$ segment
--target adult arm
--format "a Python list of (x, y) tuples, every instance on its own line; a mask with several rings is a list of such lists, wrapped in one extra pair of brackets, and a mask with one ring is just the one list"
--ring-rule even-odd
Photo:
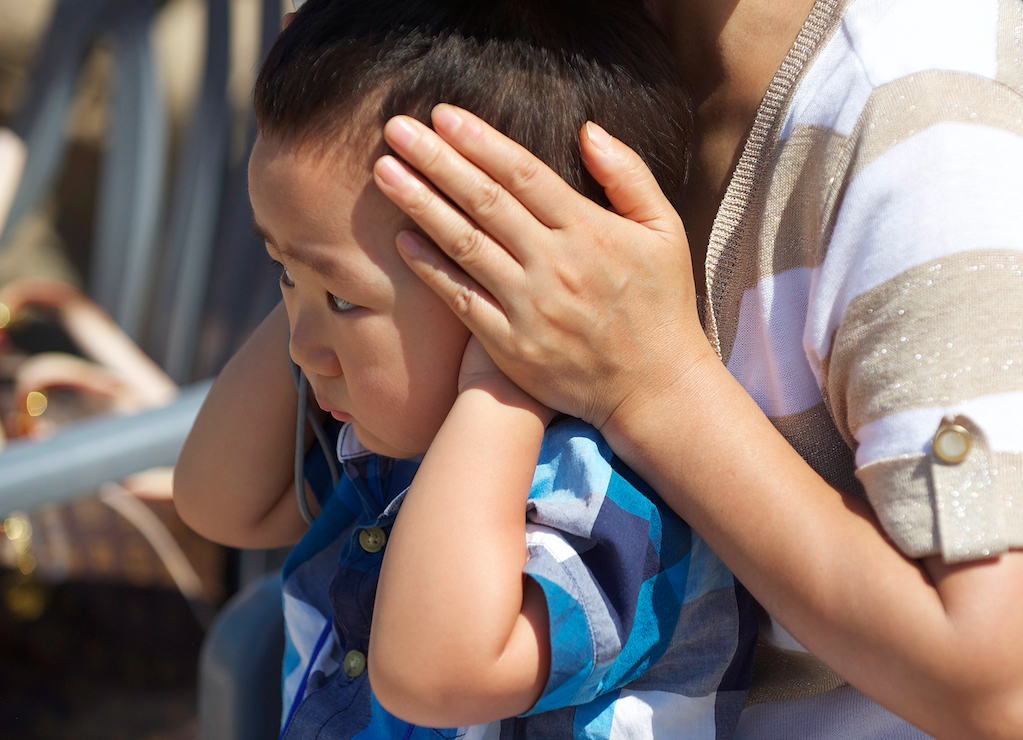
[[(524, 713), (537, 701), (546, 683), (550, 662), (546, 600), (536, 582), (523, 576), (525, 561), (525, 507), (549, 412), (496, 371), (465, 376), (465, 363), (459, 396), (426, 455), (405, 498), (388, 541), (377, 592), (369, 653), (369, 668), (375, 695), (391, 713), (424, 726), (448, 727), (472, 725)], [(485, 365), (492, 364), (475, 341), (466, 353)]]
[[(241, 548), (266, 548), (295, 543), (307, 529), (295, 500), (293, 479), (295, 426), (297, 399), (288, 356), (288, 319), (282, 303), (277, 306), (227, 364), (210, 390), (184, 446), (174, 472), (174, 501), (180, 516), (193, 530), (214, 541)], [(307, 499), (315, 506), (313, 498), (307, 487)]]
[(585, 418), (601, 430), (618, 454), (650, 483), (697, 530), (776, 619), (806, 647), (865, 694), (938, 738), (1023, 737), (1023, 622), (1016, 617), (1023, 593), (1023, 555), (1014, 551), (997, 558), (949, 567), (936, 558), (908, 560), (886, 539), (867, 504), (833, 490), (793, 450), (717, 358), (700, 329), (684, 230), (636, 155), (591, 124), (581, 140), (583, 159), (623, 219), (578, 197), (535, 158), (470, 115), (442, 105), (434, 114), (435, 133), (408, 119), (391, 120), (384, 132), (395, 151), (464, 210), (468, 220), (393, 158), (378, 161), (376, 179), (384, 192), (416, 219), (446, 254), (411, 234), (400, 235), (399, 244), (412, 268), (444, 298), (481, 340), (504, 371), (531, 394), (555, 408)]

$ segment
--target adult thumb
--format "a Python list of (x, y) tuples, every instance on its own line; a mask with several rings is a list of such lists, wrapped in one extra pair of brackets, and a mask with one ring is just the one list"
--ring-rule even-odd
[(592, 122), (587, 122), (580, 133), (580, 143), (583, 162), (590, 173), (603, 188), (617, 214), (655, 229), (659, 222), (667, 222), (674, 214), (674, 210), (665, 197), (649, 169), (638, 155), (621, 141), (614, 138), (598, 125)]

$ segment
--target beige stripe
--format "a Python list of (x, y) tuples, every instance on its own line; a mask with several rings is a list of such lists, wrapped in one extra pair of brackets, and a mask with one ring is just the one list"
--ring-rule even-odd
[(1007, 528), (1007, 510), (1002, 497), (1002, 487), (993, 455), (983, 430), (966, 415), (948, 416), (942, 420), (942, 426), (953, 425), (959, 427), (953, 435), (961, 440), (968, 434), (972, 444), (965, 459), (958, 462), (939, 461), (932, 450), (935, 461), (930, 467), (934, 495), (939, 547), (946, 563), (963, 562), (997, 556), (1005, 552), (1013, 538), (1023, 544), (1023, 528), (1016, 527), (1013, 533)]
[(759, 233), (747, 235), (757, 243), (743, 245), (743, 253), (756, 253), (757, 269), (739, 274), (743, 291), (754, 287), (759, 280), (796, 267), (816, 267), (823, 262), (841, 201), (850, 180), (892, 147), (935, 124), (943, 122), (967, 122), (995, 127), (1023, 137), (1023, 97), (1001, 84), (977, 76), (950, 72), (926, 72), (902, 79), (874, 90), (851, 137), (847, 138), (825, 127), (797, 125), (775, 153), (775, 159), (765, 167), (761, 187), (750, 202), (748, 218), (750, 224), (760, 224)]
[(1023, 0), (1001, 0), (999, 9), (998, 42), (997, 58), (998, 62), (997, 80), (1002, 83), (1019, 91), (1023, 91)]
[(949, 122), (970, 123), (998, 128), (1023, 137), (1023, 97), (1017, 91), (989, 79), (967, 73), (943, 71), (928, 71), (905, 77), (877, 88), (870, 97), (851, 137), (856, 143), (857, 150), (849, 180), (887, 151), (917, 133), (939, 123)]
[(973, 397), (1000, 392), (1023, 390), (1023, 253), (1004, 250), (980, 250), (961, 253), (915, 267), (852, 300), (836, 333), (827, 372), (827, 396), (840, 429), (844, 423), (853, 435), (866, 423), (910, 409), (958, 404)]
[(744, 239), (745, 226), (749, 218), (749, 210), (763, 165), (770, 160), (793, 90), (820, 50), (840, 25), (841, 12), (848, 0), (817, 0), (795, 41), (772, 80), (757, 112), (754, 123), (715, 219), (709, 242), (706, 264), (708, 295), (711, 310), (707, 312), (706, 330), (709, 339), (726, 365), (737, 326), (740, 304), (745, 280), (736, 280), (734, 274), (738, 266), (751, 269), (752, 261), (745, 256), (755, 254), (755, 243)]
[(854, 454), (837, 429), (823, 402), (809, 409), (789, 416), (770, 418), (773, 424), (797, 452), (825, 481), (838, 490), (862, 497), (865, 495), (861, 484), (855, 476)]
[[(932, 466), (937, 465), (928, 453), (880, 461), (861, 467), (857, 474), (884, 529), (900, 550), (910, 558), (919, 558), (942, 552), (938, 509), (932, 477)], [(1006, 548), (1023, 548), (1023, 453), (993, 451), (990, 455), (990, 463), (986, 470), (997, 481), (997, 493), (1003, 507), (1003, 537)]]
[(822, 263), (825, 253), (825, 238), (840, 194), (844, 192), (845, 172), (848, 167), (848, 140), (830, 129), (814, 126), (796, 127), (777, 152), (777, 157), (765, 170), (763, 178), (764, 185), (756, 194), (750, 206), (750, 224), (759, 224), (759, 232), (750, 232), (749, 237), (757, 242), (744, 248), (744, 253), (755, 254), (756, 269), (744, 274), (743, 290), (753, 288), (759, 280), (795, 267), (814, 267)]
[(757, 642), (753, 669), (752, 684), (746, 700), (746, 706), (777, 701), (794, 699), (817, 695), (845, 685), (845, 681), (811, 654), (787, 650), (774, 646), (761, 638)]

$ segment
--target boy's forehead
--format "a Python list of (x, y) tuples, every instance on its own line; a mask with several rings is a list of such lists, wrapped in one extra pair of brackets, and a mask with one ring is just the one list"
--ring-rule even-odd
[[(364, 247), (372, 245), (392, 247), (391, 240), (398, 231), (406, 229), (422, 232), (412, 219), (394, 205), (377, 189), (372, 177), (372, 164), (375, 160), (350, 148), (339, 152), (305, 144), (298, 145), (259, 137), (252, 152), (249, 171), (251, 195), (257, 233), (285, 256), (300, 258), (298, 246), (330, 243), (322, 238), (325, 231), (334, 231), (336, 235), (349, 233), (355, 243)], [(381, 229), (387, 233), (387, 245), (381, 245)]]

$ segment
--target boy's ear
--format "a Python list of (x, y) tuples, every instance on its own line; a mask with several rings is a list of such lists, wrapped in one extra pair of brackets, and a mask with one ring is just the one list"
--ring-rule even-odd
[(282, 20), (282, 31), (288, 27), (292, 21), (295, 14), (294, 12), (287, 12), (284, 16)]

